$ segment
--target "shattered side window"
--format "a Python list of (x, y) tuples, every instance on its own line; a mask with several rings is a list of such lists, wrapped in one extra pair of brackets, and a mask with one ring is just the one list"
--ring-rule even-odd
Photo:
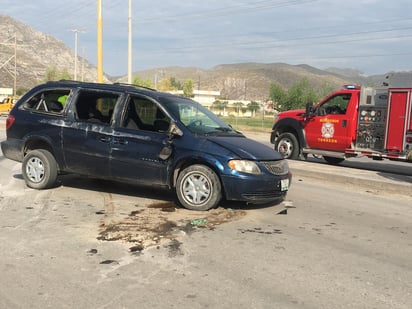
[(99, 91), (85, 90), (81, 90), (76, 98), (75, 104), (76, 118), (81, 121), (91, 122), (103, 124), (110, 124), (114, 109), (117, 101), (119, 100), (120, 94), (116, 93)]
[(63, 113), (66, 103), (71, 93), (70, 89), (58, 89), (54, 90), (49, 90), (40, 92), (35, 95), (23, 104), (23, 108), (27, 110), (31, 110), (35, 112), (47, 113), (54, 114), (59, 114)]
[(126, 105), (125, 116), (121, 126), (130, 129), (149, 131), (160, 132), (166, 132), (168, 129), (170, 124), (170, 120), (164, 112), (160, 108), (156, 103), (152, 101), (142, 97), (136, 96), (131, 96), (128, 101)]

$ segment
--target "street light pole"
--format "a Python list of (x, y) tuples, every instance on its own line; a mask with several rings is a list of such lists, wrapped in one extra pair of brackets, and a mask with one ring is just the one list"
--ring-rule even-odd
[(101, 83), (103, 82), (103, 65), (102, 44), (102, 0), (98, 0), (97, 24), (97, 81)]
[(78, 33), (83, 31), (77, 29), (73, 29), (70, 31), (74, 32), (75, 36), (75, 46), (74, 48), (75, 52), (74, 69), (74, 80), (77, 80), (77, 75), (78, 69), (77, 71), (78, 65)]
[(77, 63), (78, 57), (77, 53), (78, 49), (77, 45), (78, 41), (78, 30), (74, 30), (75, 34), (75, 58), (74, 75), (74, 80), (77, 80)]
[(132, 0), (129, 0), (128, 22), (128, 83), (131, 84), (132, 84)]
[(14, 43), (14, 85), (13, 96), (16, 96), (17, 88), (17, 32), (15, 32)]

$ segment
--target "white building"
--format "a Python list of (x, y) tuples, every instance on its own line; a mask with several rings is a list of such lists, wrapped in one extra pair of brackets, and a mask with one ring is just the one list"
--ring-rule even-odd
[[(192, 99), (199, 103), (208, 108), (217, 100), (220, 95), (220, 91), (199, 90), (193, 90), (193, 94), (194, 96)], [(183, 90), (179, 90), (177, 91), (170, 91), (170, 93), (183, 96)]]
[(13, 88), (0, 88), (0, 102), (3, 101), (4, 98), (8, 97), (13, 95)]
[[(193, 90), (193, 95), (194, 95), (192, 99), (206, 107), (214, 112), (219, 115), (224, 116), (234, 116), (249, 117), (253, 117), (253, 112), (247, 109), (248, 105), (252, 102), (249, 100), (226, 100), (220, 99), (220, 91), (198, 90)], [(267, 112), (268, 110), (267, 105), (264, 101), (254, 100), (259, 104), (260, 108), (259, 111)], [(217, 109), (213, 104), (213, 103), (218, 100), (226, 103), (225, 107), (221, 110)], [(170, 93), (183, 96), (183, 90), (179, 90), (177, 91), (170, 91)]]

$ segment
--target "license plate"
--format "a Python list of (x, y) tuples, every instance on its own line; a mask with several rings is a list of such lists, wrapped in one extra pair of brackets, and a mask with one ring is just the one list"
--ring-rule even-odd
[(281, 182), (281, 191), (287, 191), (289, 187), (289, 179), (282, 179)]

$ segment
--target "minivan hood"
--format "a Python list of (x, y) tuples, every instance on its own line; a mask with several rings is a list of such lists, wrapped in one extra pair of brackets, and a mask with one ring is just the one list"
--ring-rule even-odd
[(215, 136), (205, 138), (209, 141), (229, 150), (233, 153), (240, 158), (244, 159), (261, 161), (270, 160), (279, 160), (283, 159), (283, 156), (270, 147), (265, 145), (261, 143), (245, 137), (241, 136), (222, 137)]

